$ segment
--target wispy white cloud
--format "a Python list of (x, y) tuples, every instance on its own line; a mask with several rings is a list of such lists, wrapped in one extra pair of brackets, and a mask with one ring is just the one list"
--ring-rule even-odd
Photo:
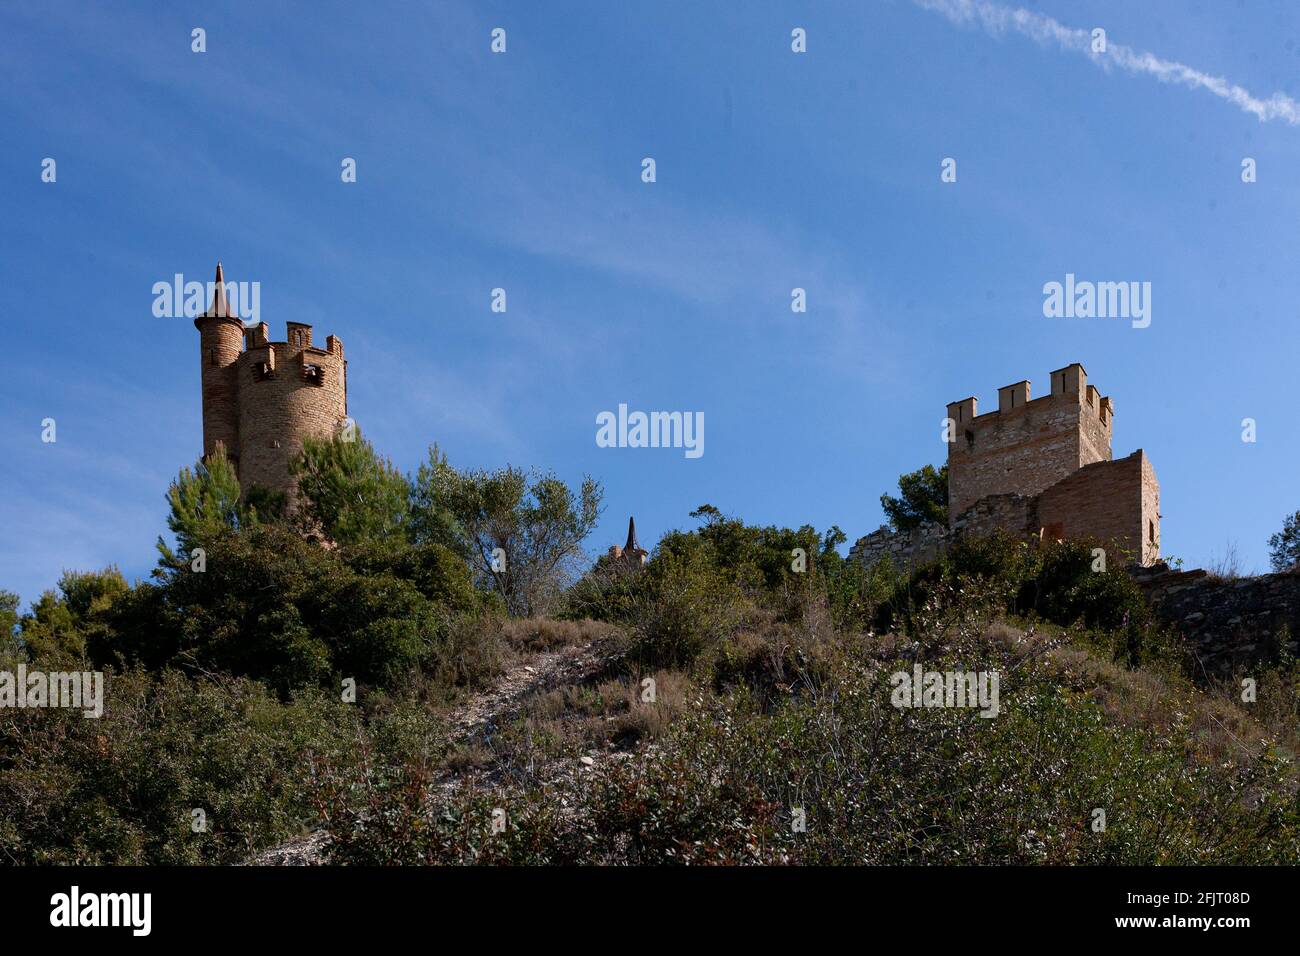
[(1255, 116), (1262, 122), (1281, 119), (1290, 125), (1300, 125), (1300, 103), (1279, 91), (1263, 99), (1242, 87), (1184, 64), (1108, 41), (1105, 53), (1092, 53), (1091, 30), (1067, 27), (1051, 17), (1023, 9), (980, 0), (913, 0), (919, 7), (942, 14), (953, 23), (964, 26), (977, 25), (994, 37), (1016, 32), (1044, 46), (1055, 46), (1063, 50), (1087, 55), (1093, 62), (1104, 69), (1118, 68), (1134, 74), (1151, 76), (1163, 82), (1204, 90)]

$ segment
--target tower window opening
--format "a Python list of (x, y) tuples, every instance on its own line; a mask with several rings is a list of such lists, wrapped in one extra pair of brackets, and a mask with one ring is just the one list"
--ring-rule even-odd
[(1153, 520), (1148, 520), (1148, 540), (1150, 544), (1155, 544), (1155, 529)]
[(317, 386), (324, 386), (324, 370), (320, 365), (312, 364), (308, 364), (304, 366), (304, 378), (311, 384)]

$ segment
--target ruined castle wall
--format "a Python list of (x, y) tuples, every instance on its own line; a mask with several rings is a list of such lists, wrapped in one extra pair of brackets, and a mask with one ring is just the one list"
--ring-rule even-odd
[(1116, 551), (1111, 560), (1118, 558), (1125, 563), (1150, 563), (1154, 558), (1146, 544), (1149, 520), (1158, 528), (1158, 515), (1149, 512), (1153, 491), (1158, 508), (1158, 489), (1155, 485), (1154, 473), (1143, 452), (1139, 451), (1123, 459), (1090, 463), (1045, 491), (1038, 499), (1037, 515), (1045, 538), (1064, 539), (1095, 538)]
[(1214, 578), (1202, 570), (1175, 573), (1163, 565), (1132, 572), (1158, 616), (1173, 627), (1185, 640), (1210, 675), (1224, 675), (1248, 670), (1257, 664), (1275, 661), (1285, 651), (1293, 655), (1300, 653), (1300, 570), (1239, 579)]
[(1099, 406), (1100, 400), (1094, 392), (1087, 395), (1079, 411), (1080, 457), (1079, 466), (1112, 460), (1112, 439), (1113, 417), (1109, 411), (1103, 411)]
[(849, 558), (869, 567), (888, 557), (895, 567), (901, 568), (931, 560), (938, 556), (950, 543), (951, 533), (945, 525), (931, 522), (926, 522), (911, 531), (896, 532), (885, 526), (857, 541), (850, 549)]
[(952, 523), (954, 535), (966, 534), (987, 535), (996, 530), (1001, 530), (1017, 536), (1037, 536), (1037, 500), (1032, 496), (1005, 494), (983, 498), (957, 516)]
[(897, 567), (930, 560), (963, 535), (986, 536), (996, 531), (1031, 540), (1097, 538), (1111, 551), (1110, 559), (1120, 564), (1151, 564), (1159, 558), (1159, 487), (1149, 460), (1141, 450), (1124, 459), (1090, 464), (1057, 483), (1038, 496), (1011, 494), (985, 496), (951, 520), (951, 528), (929, 523), (909, 532), (895, 533), (885, 526), (860, 539), (850, 551), (850, 557), (869, 566), (887, 555)]
[(952, 528), (929, 521), (907, 532), (894, 532), (887, 525), (858, 540), (849, 552), (850, 559), (859, 561), (869, 567), (886, 556), (897, 567), (904, 567), (933, 560), (963, 534), (985, 535), (999, 529), (1016, 536), (1036, 536), (1036, 501), (1032, 496), (998, 495), (982, 499), (955, 519)]
[(1080, 407), (1077, 394), (1045, 396), (1020, 407), (979, 416), (957, 429), (948, 454), (950, 514), (957, 515), (985, 496), (1005, 494), (1034, 495), (1075, 471), (1080, 464)]
[[(346, 415), (345, 382), (346, 369), (341, 347), (333, 352), (311, 347), (296, 347), (288, 343), (271, 343), (244, 353), (239, 363), (239, 404), (241, 447), (240, 482), (243, 492), (256, 484), (294, 496), (294, 484), (289, 468), (289, 461), (301, 451), (304, 437), (331, 438)], [(305, 376), (305, 365), (319, 365), (324, 375), (323, 385), (315, 385)], [(259, 371), (258, 364), (269, 361), (268, 354), (273, 353), (273, 369), (269, 375)]]
[(1158, 560), (1160, 549), (1159, 487), (1152, 465), (1141, 450), (1118, 462), (1112, 458), (1113, 405), (1091, 384), (1082, 365), (1074, 363), (1051, 373), (1049, 395), (1032, 401), (1030, 383), (1025, 379), (998, 389), (998, 410), (979, 416), (977, 398), (971, 397), (948, 404), (947, 418), (953, 428), (948, 449), (949, 536), (926, 528), (900, 535), (883, 528), (859, 540), (849, 554), (870, 564), (884, 555), (908, 563), (931, 555), (962, 534), (986, 535), (995, 530), (1036, 539), (1096, 538), (1114, 551), (1115, 561), (1148, 565)]
[(948, 404), (948, 416), (955, 425), (948, 451), (950, 516), (954, 519), (977, 501), (991, 495), (1036, 496), (1085, 465), (1112, 459), (1113, 405), (1088, 383), (1084, 367), (1076, 363), (1051, 372), (1049, 395), (1030, 401), (1030, 382), (1024, 381), (998, 389), (998, 410), (978, 416), (978, 402), (974, 397)]

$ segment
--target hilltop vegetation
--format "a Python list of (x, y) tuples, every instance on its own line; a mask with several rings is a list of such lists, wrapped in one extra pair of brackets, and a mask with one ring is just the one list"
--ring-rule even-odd
[[(169, 495), (174, 546), (163, 545), (152, 580), (129, 584), (115, 570), (67, 574), (26, 613), (0, 598), (0, 668), (105, 669), (108, 705), (98, 721), (67, 710), (0, 710), (0, 859), (15, 863), (235, 863), (311, 829), (324, 828), (335, 863), (713, 863), (1300, 863), (1300, 813), (1294, 755), (1300, 746), (1300, 667), (1286, 659), (1254, 674), (1255, 700), (1243, 701), (1240, 681), (1201, 682), (1180, 640), (1153, 620), (1137, 588), (1123, 570), (1093, 571), (1088, 542), (1035, 547), (1003, 537), (964, 540), (938, 561), (905, 573), (884, 563), (867, 570), (840, 557), (841, 531), (751, 526), (706, 504), (691, 515), (697, 527), (664, 535), (643, 570), (604, 557), (585, 568), (581, 550), (600, 513), (601, 487), (513, 469), (466, 474), (434, 450), (415, 476), (402, 475), (364, 442), (310, 443), (297, 467), (304, 504), (290, 518), (272, 495), (240, 496), (232, 470), (219, 458), (179, 476)], [(896, 708), (893, 674), (923, 669), (999, 674), (999, 714), (989, 719), (972, 708)]]

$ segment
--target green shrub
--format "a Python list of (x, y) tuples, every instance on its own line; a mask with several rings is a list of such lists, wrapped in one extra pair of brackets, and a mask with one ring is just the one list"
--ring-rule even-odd
[[(320, 695), (280, 703), (256, 682), (229, 678), (195, 680), (170, 670), (156, 676), (132, 671), (107, 674), (103, 717), (89, 720), (75, 710), (0, 709), (0, 859), (19, 864), (160, 864), (233, 863), (300, 832), (315, 817), (308, 785), (313, 760), (328, 754), (338, 764), (350, 760), (360, 728), (358, 710)], [(206, 831), (193, 832), (194, 810), (204, 811)]]
[(378, 453), (368, 441), (357, 434), (346, 436), (340, 434), (329, 439), (305, 438), (301, 453), (291, 461), (290, 468), (300, 490), (302, 513), (296, 517), (303, 530), (320, 531), (330, 540), (339, 544), (401, 545), (407, 541), (412, 489), (410, 480)]
[(567, 620), (590, 619), (613, 623), (629, 623), (635, 615), (637, 607), (645, 592), (645, 579), (640, 570), (603, 554), (589, 570), (567, 590), (557, 616)]
[(999, 531), (986, 536), (966, 535), (935, 560), (913, 569), (905, 580), (894, 578), (894, 593), (886, 599), (876, 598), (878, 629), (916, 628), (918, 609), (944, 606), (960, 608), (982, 607), (1025, 618), (1038, 618), (1064, 626), (1082, 625), (1094, 643), (1104, 648), (1112, 658), (1134, 666), (1144, 663), (1185, 665), (1183, 649), (1153, 615), (1139, 586), (1120, 563), (1107, 563), (1104, 570), (1094, 570), (1094, 541), (1067, 541), (1038, 545)]
[[(73, 664), (84, 656), (88, 641), (93, 641), (103, 633), (103, 616), (130, 588), (117, 568), (110, 567), (100, 572), (64, 572), (58, 583), (58, 591), (45, 591), (26, 615), (10, 618), (18, 624), (16, 641), (28, 657)], [(12, 638), (12, 624), (3, 636), (7, 640)], [(15, 613), (17, 601), (15, 596), (12, 606)]]
[[(154, 670), (169, 666), (201, 672), (221, 672), (265, 681), (282, 695), (307, 686), (336, 686), (340, 678), (352, 678), (362, 684), (395, 687), (417, 670), (453, 673), (452, 655), (464, 655), (465, 647), (452, 647), (452, 624), (461, 616), (476, 614), (480, 602), (470, 586), (466, 566), (442, 547), (327, 550), (278, 526), (262, 526), (212, 534), (206, 543), (206, 569), (198, 572), (179, 562), (165, 569), (158, 584), (141, 584), (106, 611), (102, 631), (88, 642), (89, 655), (98, 664), (139, 664)], [(361, 570), (346, 563), (350, 556)]]
[[(911, 669), (911, 660), (871, 662), (845, 656), (824, 692), (787, 699), (774, 707), (743, 690), (704, 702), (676, 721), (654, 749), (532, 788), (431, 790), (402, 779), (367, 788), (364, 805), (337, 817), (340, 858), (355, 862), (541, 862), (881, 864), (1294, 864), (1300, 861), (1300, 810), (1287, 767), (1267, 753), (1224, 766), (1188, 760), (1185, 725), (1162, 732), (1113, 724), (1089, 696), (1065, 690), (1035, 665), (1014, 669), (997, 648), (961, 640), (944, 655), (926, 659), (929, 669), (961, 669), (977, 662), (1003, 673), (999, 716), (989, 720), (961, 709), (896, 709), (891, 702), (890, 671)], [(507, 807), (512, 829), (503, 840), (489, 834), (492, 807)], [(795, 809), (806, 815), (806, 833), (792, 827)], [(1093, 829), (1097, 808), (1105, 810), (1105, 829)]]
[(658, 556), (644, 571), (644, 589), (636, 606), (629, 658), (642, 668), (677, 667), (688, 665), (728, 636), (739, 621), (743, 598), (738, 588), (698, 553), (681, 554), (672, 552)]

